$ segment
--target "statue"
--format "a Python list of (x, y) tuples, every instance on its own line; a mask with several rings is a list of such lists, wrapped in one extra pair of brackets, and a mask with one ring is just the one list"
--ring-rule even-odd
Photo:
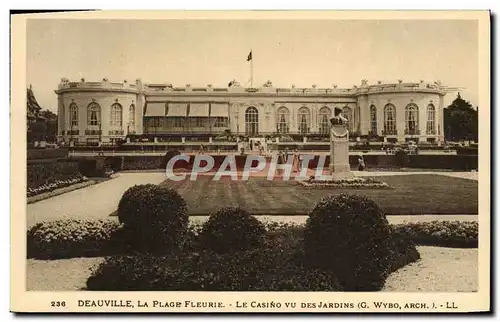
[(347, 128), (348, 120), (342, 116), (342, 109), (338, 107), (334, 107), (334, 116), (330, 120), (331, 127), (330, 128), (330, 162), (329, 166), (330, 172), (334, 179), (343, 179), (350, 178), (354, 175), (350, 172), (349, 157), (349, 132)]
[(335, 107), (334, 112), (334, 117), (330, 119), (330, 122), (332, 126), (335, 125), (346, 125), (348, 120), (340, 113), (342, 113), (342, 109), (337, 107)]
[(272, 82), (269, 80), (267, 80), (266, 83), (263, 84), (263, 87), (273, 87)]

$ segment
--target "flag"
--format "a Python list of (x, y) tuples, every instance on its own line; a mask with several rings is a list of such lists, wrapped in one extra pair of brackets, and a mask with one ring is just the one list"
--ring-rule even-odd
[(249, 55), (248, 53), (247, 61), (251, 61), (252, 59), (252, 51), (250, 51)]

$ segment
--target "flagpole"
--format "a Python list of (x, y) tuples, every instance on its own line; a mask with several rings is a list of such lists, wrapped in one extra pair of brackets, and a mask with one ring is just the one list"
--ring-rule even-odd
[(252, 51), (252, 56), (250, 61), (251, 65), (251, 88), (253, 88), (253, 53)]

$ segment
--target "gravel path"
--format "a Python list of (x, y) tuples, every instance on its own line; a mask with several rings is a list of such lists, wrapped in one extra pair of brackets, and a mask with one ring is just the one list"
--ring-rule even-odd
[(100, 183), (96, 185), (73, 191), (48, 199), (27, 205), (27, 223), (28, 227), (40, 221), (57, 219), (70, 217), (91, 218), (105, 218), (112, 212), (116, 210), (119, 201), (124, 192), (130, 187), (136, 184), (148, 184), (146, 183), (158, 184), (165, 180), (165, 173), (128, 173), (126, 174), (120, 174), (117, 178)]
[(392, 172), (388, 171), (352, 171), (355, 176), (384, 176), (401, 175), (424, 174), (432, 174), (453, 177), (461, 178), (478, 181), (478, 172), (459, 172), (445, 171), (441, 172), (437, 171), (414, 171), (416, 172), (408, 171), (409, 172), (401, 171), (396, 171)]
[(91, 273), (91, 268), (104, 260), (98, 256), (97, 258), (78, 258), (55, 260), (35, 260), (31, 259), (27, 260), (27, 291), (75, 291), (80, 290), (85, 287), (87, 280)]
[[(417, 248), (421, 255), (421, 259), (395, 272), (389, 276), (383, 291), (394, 292), (466, 292), (477, 291), (478, 285), (478, 254), (477, 249), (461, 249), (421, 246)], [(87, 279), (91, 273), (91, 268), (101, 262), (104, 258), (75, 258), (71, 259), (55, 260), (48, 261), (31, 259), (27, 261), (27, 290), (40, 291), (74, 291), (84, 289)]]
[(418, 249), (421, 255), (421, 260), (406, 266), (390, 275), (385, 286), (384, 291), (410, 292), (473, 292), (478, 290), (478, 249), (464, 249), (421, 246)]
[[(437, 220), (440, 221), (478, 221), (478, 215), (413, 215), (409, 216), (386, 216), (390, 224), (397, 224), (413, 222), (428, 222)], [(264, 222), (283, 222), (297, 224), (305, 224), (308, 216), (287, 216), (273, 215), (271, 216), (254, 216), (258, 219)], [(208, 218), (208, 216), (190, 216), (189, 218), (192, 223), (201, 223), (205, 222)]]

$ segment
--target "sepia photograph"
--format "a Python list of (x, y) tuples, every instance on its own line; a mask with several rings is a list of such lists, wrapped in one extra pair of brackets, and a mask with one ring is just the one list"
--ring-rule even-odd
[(490, 15), (489, 11), (333, 11), (303, 12), (105, 11), (12, 15), (11, 190), (11, 277), (11, 310), (19, 312), (354, 312), (484, 312), (490, 310)]

